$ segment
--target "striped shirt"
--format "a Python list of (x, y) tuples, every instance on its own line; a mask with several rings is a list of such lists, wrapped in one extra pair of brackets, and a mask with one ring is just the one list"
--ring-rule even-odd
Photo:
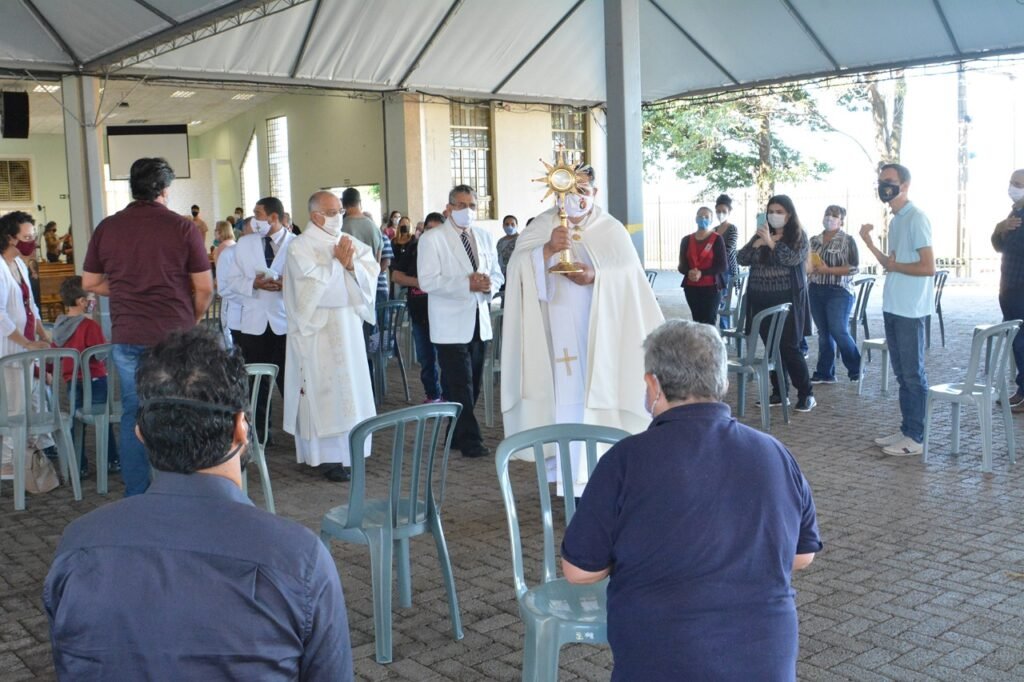
[(839, 286), (851, 291), (852, 287), (851, 283), (853, 275), (857, 274), (859, 267), (859, 257), (857, 245), (853, 237), (841, 231), (837, 231), (829, 242), (825, 243), (823, 235), (816, 235), (810, 239), (810, 252), (817, 255), (828, 267), (849, 266), (849, 273), (845, 275), (838, 275), (813, 273), (808, 276), (811, 284), (830, 286)]

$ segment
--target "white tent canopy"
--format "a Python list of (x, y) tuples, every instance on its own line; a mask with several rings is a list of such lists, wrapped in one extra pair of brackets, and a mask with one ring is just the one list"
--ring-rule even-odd
[[(0, 7), (0, 68), (17, 77), (83, 73), (174, 79), (265, 83), (375, 91), (403, 90), (490, 99), (521, 99), (595, 104), (606, 101), (604, 46), (604, 2), (598, 0), (108, 0), (5, 0)], [(643, 101), (815, 76), (838, 75), (897, 66), (959, 60), (1024, 51), (1024, 3), (1014, 0), (639, 0)]]

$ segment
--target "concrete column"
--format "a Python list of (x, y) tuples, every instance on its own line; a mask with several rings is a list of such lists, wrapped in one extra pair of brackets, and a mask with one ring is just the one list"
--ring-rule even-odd
[[(71, 75), (62, 77), (62, 94), (64, 106), (64, 128), (71, 226), (74, 244), (74, 257), (76, 272), (80, 274), (90, 238), (96, 225), (106, 216), (103, 170), (104, 157), (100, 127), (96, 125), (98, 109), (100, 80), (96, 77)], [(106, 299), (100, 299), (101, 322), (108, 339), (110, 338), (109, 309)]]
[(643, 179), (640, 44), (640, 23), (639, 0), (604, 0), (605, 21), (606, 93), (608, 115), (607, 132), (608, 178), (599, 184), (607, 188), (609, 212), (624, 223), (642, 260), (644, 260), (642, 186)]
[(386, 95), (383, 101), (383, 123), (385, 159), (385, 176), (382, 191), (382, 212), (386, 215), (393, 210), (400, 210), (404, 215), (408, 213), (408, 187), (406, 169), (406, 151), (404, 98), (402, 94)]

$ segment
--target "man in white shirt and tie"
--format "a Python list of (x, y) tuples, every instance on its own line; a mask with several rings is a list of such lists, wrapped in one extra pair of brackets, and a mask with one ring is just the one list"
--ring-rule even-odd
[(504, 282), (492, 236), (485, 230), (474, 226), (477, 203), (476, 191), (468, 185), (459, 185), (450, 190), (448, 202), (448, 219), (444, 225), (424, 233), (419, 240), (417, 264), (419, 288), (428, 294), (428, 315), (431, 341), (436, 345), (442, 376), (442, 392), (447, 400), (461, 403), (463, 408), (454, 428), (452, 447), (467, 457), (483, 457), (491, 454), (483, 444), (479, 426), (473, 411), (480, 391), (482, 372), (487, 345), (492, 336), (490, 320), (490, 300)]
[[(285, 212), (282, 202), (277, 197), (264, 197), (256, 203), (250, 223), (253, 233), (243, 235), (234, 247), (224, 252), (218, 262), (217, 273), (218, 293), (228, 304), (227, 321), (235, 344), (239, 347), (247, 363), (270, 363), (278, 366), (277, 385), (283, 396), (284, 389), (287, 325), (282, 288), (288, 243), (295, 237), (281, 222)], [(269, 390), (268, 385), (258, 398), (258, 413), (262, 415)]]

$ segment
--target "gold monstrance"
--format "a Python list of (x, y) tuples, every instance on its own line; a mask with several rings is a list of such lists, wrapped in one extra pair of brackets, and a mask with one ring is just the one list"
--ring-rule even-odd
[[(549, 195), (556, 194), (558, 198), (559, 216), (561, 227), (568, 227), (567, 215), (565, 209), (565, 197), (569, 194), (580, 194), (577, 183), (577, 177), (574, 166), (567, 164), (564, 157), (564, 145), (559, 145), (556, 155), (556, 162), (554, 166), (540, 159), (546, 170), (544, 177), (534, 179), (534, 182), (542, 182), (548, 184), (548, 189), (541, 201), (545, 201)], [(583, 272), (582, 268), (573, 262), (569, 250), (563, 250), (559, 255), (559, 262), (550, 268), (548, 272), (560, 274), (570, 274)], [(573, 226), (573, 239), (580, 240), (578, 227)]]

